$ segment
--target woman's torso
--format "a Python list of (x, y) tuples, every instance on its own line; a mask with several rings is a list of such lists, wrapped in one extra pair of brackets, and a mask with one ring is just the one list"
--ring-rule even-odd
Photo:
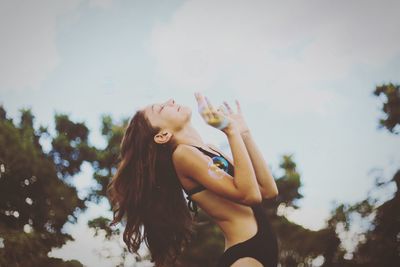
[[(222, 197), (207, 189), (205, 189), (190, 196), (192, 200), (218, 225), (224, 234), (225, 238), (225, 250), (237, 243), (245, 241), (254, 236), (257, 232), (257, 222), (255, 217), (254, 217), (252, 208), (248, 206), (234, 202)], [(177, 173), (179, 179), (185, 191), (189, 191), (201, 185), (189, 177), (185, 177), (183, 174)], [(204, 157), (211, 157), (207, 154), (211, 153), (218, 157), (217, 152), (223, 156), (229, 163), (233, 165), (231, 161), (222, 153), (213, 146), (214, 153), (211, 149), (207, 149), (208, 153), (203, 151)]]

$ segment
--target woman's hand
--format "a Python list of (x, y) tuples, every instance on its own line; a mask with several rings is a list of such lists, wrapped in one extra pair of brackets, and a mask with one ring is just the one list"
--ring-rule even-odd
[(223, 105), (221, 105), (217, 110), (222, 112), (225, 116), (227, 116), (236, 122), (236, 124), (240, 133), (241, 134), (245, 134), (250, 132), (250, 131), (246, 123), (242, 113), (240, 104), (238, 100), (235, 100), (235, 102), (237, 106), (237, 113), (234, 112), (227, 102), (224, 101), (225, 108)]
[(195, 93), (195, 95), (198, 105), (198, 110), (200, 114), (205, 121), (205, 122), (211, 126), (221, 130), (226, 133), (226, 130), (231, 130), (231, 128), (237, 128), (234, 121), (228, 116), (227, 116), (222, 112), (221, 111), (214, 108), (211, 103), (208, 99), (209, 98), (205, 97), (199, 93)]

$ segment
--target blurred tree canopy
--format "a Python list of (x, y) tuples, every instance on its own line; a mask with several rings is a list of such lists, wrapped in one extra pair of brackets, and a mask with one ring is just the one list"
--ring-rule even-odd
[(380, 86), (377, 86), (373, 93), (375, 95), (379, 97), (382, 96), (384, 97), (385, 101), (382, 106), (382, 110), (386, 118), (380, 119), (378, 127), (381, 128), (385, 128), (392, 133), (399, 135), (400, 131), (395, 129), (396, 125), (398, 128), (400, 124), (400, 85), (395, 85), (392, 83), (384, 84)]
[(39, 142), (40, 138), (49, 136), (47, 129), (41, 126), (37, 131), (33, 126), (34, 118), (30, 110), (22, 110), (19, 125), (15, 124), (12, 119), (8, 119), (5, 109), (0, 105), (0, 246), (0, 266), (82, 266), (79, 262), (75, 261), (64, 262), (60, 259), (48, 258), (47, 253), (54, 247), (60, 247), (68, 240), (72, 240), (71, 236), (61, 231), (62, 227), (67, 221), (75, 222), (79, 211), (83, 211), (86, 207), (83, 200), (78, 198), (76, 189), (64, 181), (70, 176), (80, 172), (80, 166), (84, 160), (90, 160), (96, 154), (90, 152), (87, 142), (88, 129), (84, 125), (72, 123), (65, 115), (56, 116), (56, 123), (57, 135), (52, 140), (53, 149), (48, 153), (44, 152)]
[[(392, 267), (400, 266), (400, 169), (398, 169), (391, 179), (379, 176), (376, 179), (375, 187), (370, 192), (383, 190), (390, 185), (394, 185), (395, 191), (392, 197), (382, 203), (380, 199), (373, 197), (373, 194), (369, 194), (367, 198), (361, 201), (351, 205), (347, 204), (340, 204), (333, 213), (328, 224), (332, 227), (343, 226), (347, 231), (355, 221), (351, 218), (370, 218), (370, 226), (366, 232), (361, 233), (360, 240), (357, 245), (351, 259), (337, 259), (337, 266), (344, 266), (377, 267), (379, 266)], [(390, 83), (377, 86), (373, 94), (376, 96), (381, 96), (383, 100), (382, 110), (386, 118), (384, 119), (379, 119), (379, 129), (385, 128), (392, 134), (398, 135), (400, 131), (396, 130), (400, 125), (400, 86)]]
[[(85, 199), (97, 203), (105, 198), (107, 184), (116, 170), (121, 140), (129, 119), (123, 119), (120, 123), (114, 122), (110, 116), (103, 114), (101, 132), (106, 142), (106, 147), (101, 150), (88, 145), (89, 130), (84, 123), (71, 122), (67, 115), (55, 114), (56, 135), (51, 138), (51, 148), (49, 152), (44, 152), (39, 142), (40, 138), (50, 136), (46, 128), (40, 126), (36, 131), (33, 126), (34, 117), (29, 110), (22, 110), (20, 123), (16, 125), (12, 120), (7, 118), (5, 110), (0, 106), (0, 266), (83, 266), (77, 261), (65, 261), (47, 257), (47, 253), (54, 247), (59, 247), (73, 237), (60, 231), (66, 221), (75, 222), (79, 211), (85, 210)], [(380, 177), (372, 191), (395, 185), (395, 192), (391, 198), (382, 200), (368, 195), (365, 199), (353, 204), (339, 203), (333, 209), (325, 227), (317, 231), (307, 229), (288, 220), (282, 211), (299, 208), (297, 203), (303, 196), (300, 192), (302, 184), (293, 155), (283, 155), (279, 166), (283, 173), (281, 176), (275, 175), (279, 191), (277, 199), (263, 200), (263, 205), (277, 233), (280, 251), (279, 260), (282, 267), (300, 266), (305, 267), (317, 266), (332, 267), (389, 267), (400, 266), (400, 192), (400, 169), (389, 179)], [(182, 267), (212, 266), (223, 252), (224, 244), (223, 234), (201, 209), (195, 223), (197, 231), (192, 242), (180, 257)], [(378, 120), (379, 128), (385, 128), (392, 134), (398, 134), (397, 128), (400, 123), (400, 86), (389, 83), (377, 86), (373, 94), (384, 100), (382, 107), (384, 118)], [(80, 167), (84, 161), (91, 162), (94, 172), (93, 178), (98, 184), (84, 200), (78, 198), (76, 190), (68, 181), (71, 177), (80, 172)], [(340, 234), (347, 231), (361, 220), (367, 221), (368, 229), (359, 235), (353, 252), (349, 254), (343, 246)], [(116, 241), (120, 234), (120, 228), (109, 228), (110, 218), (100, 217), (88, 222), (89, 227), (94, 228), (96, 235), (102, 232), (107, 240)], [(122, 245), (119, 266), (123, 266), (128, 253)], [(149, 255), (145, 255), (137, 261), (149, 259)], [(315, 259), (320, 259), (319, 264), (315, 264)]]

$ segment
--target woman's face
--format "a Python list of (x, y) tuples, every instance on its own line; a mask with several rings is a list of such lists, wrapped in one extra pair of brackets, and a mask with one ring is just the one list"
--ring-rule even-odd
[(156, 127), (160, 127), (162, 129), (168, 129), (173, 131), (177, 131), (181, 129), (186, 123), (190, 121), (192, 111), (189, 107), (177, 104), (173, 99), (169, 99), (169, 100), (163, 103), (155, 103), (147, 106), (143, 109), (147, 118), (148, 118), (152, 126)]

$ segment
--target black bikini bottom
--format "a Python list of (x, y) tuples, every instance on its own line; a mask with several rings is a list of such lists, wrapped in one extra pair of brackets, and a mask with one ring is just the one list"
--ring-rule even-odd
[(276, 234), (273, 230), (265, 212), (260, 203), (251, 207), (257, 222), (258, 230), (256, 234), (249, 239), (229, 247), (220, 257), (217, 264), (217, 267), (229, 267), (236, 261), (241, 258), (248, 257), (256, 259), (266, 267), (276, 267), (278, 260), (278, 246)]

